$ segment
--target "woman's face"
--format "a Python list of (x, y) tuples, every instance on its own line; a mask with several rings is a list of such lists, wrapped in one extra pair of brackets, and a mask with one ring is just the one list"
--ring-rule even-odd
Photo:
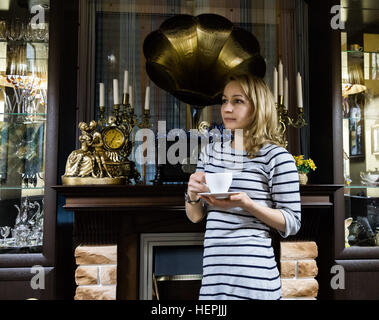
[(226, 86), (223, 93), (222, 102), (221, 112), (225, 128), (233, 131), (235, 129), (244, 129), (251, 124), (251, 120), (252, 110), (252, 106), (248, 98), (239, 84), (235, 81), (230, 81)]

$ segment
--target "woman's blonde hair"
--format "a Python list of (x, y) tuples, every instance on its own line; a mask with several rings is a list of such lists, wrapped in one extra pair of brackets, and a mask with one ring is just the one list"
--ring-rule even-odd
[(251, 121), (250, 125), (243, 130), (244, 145), (248, 158), (254, 158), (256, 153), (262, 148), (264, 144), (269, 143), (284, 147), (285, 145), (281, 127), (278, 121), (278, 117), (273, 95), (263, 79), (247, 74), (239, 74), (230, 77), (227, 82), (236, 81), (241, 87), (252, 106)]

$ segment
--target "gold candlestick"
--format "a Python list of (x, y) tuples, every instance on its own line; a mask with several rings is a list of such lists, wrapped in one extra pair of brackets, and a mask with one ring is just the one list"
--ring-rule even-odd
[(281, 129), (282, 136), (284, 137), (285, 141), (285, 147), (287, 147), (288, 143), (286, 139), (285, 138), (288, 126), (291, 126), (298, 129), (303, 127), (307, 124), (304, 118), (303, 108), (299, 108), (299, 109), (296, 120), (295, 120), (288, 115), (288, 106), (283, 105), (284, 98), (283, 96), (279, 96), (279, 102), (275, 104), (277, 110), (278, 116), (278, 121), (280, 125)]
[(286, 124), (285, 120), (287, 115), (287, 111), (283, 103), (284, 96), (279, 96), (279, 103), (275, 103), (278, 115), (278, 119), (281, 129), (282, 135), (285, 136), (286, 132)]
[(299, 113), (298, 111), (297, 119), (295, 121), (289, 117), (287, 117), (287, 120), (288, 124), (296, 128), (301, 128), (308, 124), (305, 121), (303, 112), (303, 108), (299, 108)]
[(113, 107), (113, 114), (116, 120), (116, 124), (119, 125), (122, 123), (122, 117), (121, 119), (119, 112), (120, 114), (120, 104), (115, 104)]
[(98, 124), (101, 128), (105, 126), (106, 122), (105, 115), (105, 106), (100, 106), (99, 109), (99, 119)]
[(140, 127), (143, 128), (149, 128), (150, 126), (150, 120), (149, 122), (150, 117), (150, 113), (149, 109), (144, 109), (144, 112), (141, 123), (140, 122)]
[(122, 118), (122, 122), (132, 128), (135, 126), (136, 122), (134, 113), (134, 109), (131, 105), (129, 101), (129, 99), (130, 95), (127, 93), (123, 95), (123, 105)]
[(130, 94), (126, 93), (123, 96), (123, 101), (122, 106), (123, 104), (122, 117), (122, 122), (125, 123), (127, 122), (128, 116), (129, 100), (129, 95)]

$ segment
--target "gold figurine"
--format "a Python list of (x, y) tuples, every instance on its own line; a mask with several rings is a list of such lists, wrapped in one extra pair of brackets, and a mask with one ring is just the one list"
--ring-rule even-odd
[[(90, 151), (90, 147), (92, 144), (92, 137), (90, 131), (90, 126), (84, 122), (79, 122), (79, 128), (81, 131), (81, 135), (79, 136), (79, 140), (81, 144), (81, 149), (73, 151), (69, 156), (66, 163), (65, 173), (65, 177), (87, 177), (89, 176), (96, 177), (95, 173), (94, 164), (95, 159), (92, 152)], [(90, 125), (93, 125), (91, 121)]]
[(136, 174), (134, 164), (127, 159), (130, 153), (129, 140), (130, 129), (123, 125), (117, 125), (116, 117), (110, 116), (108, 120), (108, 126), (97, 131), (98, 123), (93, 120), (88, 124), (84, 122), (79, 122), (79, 128), (81, 132), (79, 139), (81, 144), (81, 148), (72, 152), (67, 159), (65, 173), (62, 177), (63, 184), (72, 185), (111, 184), (122, 184), (129, 182), (130, 178), (139, 178)]

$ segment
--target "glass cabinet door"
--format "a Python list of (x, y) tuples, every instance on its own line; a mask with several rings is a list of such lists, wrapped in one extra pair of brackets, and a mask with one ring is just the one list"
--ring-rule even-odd
[(47, 108), (47, 74), (49, 42), (48, 11), (49, 1), (37, 2), (23, 2), (12, 0), (0, 2), (0, 233), (0, 253), (8, 253), (41, 252), (43, 236), (44, 180), (45, 147)]
[[(167, 83), (174, 83), (160, 75), (160, 82), (151, 80), (147, 70), (166, 70), (167, 66), (150, 67), (158, 64), (155, 60), (147, 66), (147, 58), (144, 49), (145, 40), (171, 18), (177, 15), (187, 15), (198, 17), (204, 14), (210, 14), (220, 16), (232, 23), (234, 27), (240, 28), (254, 35), (260, 46), (260, 54), (264, 58), (266, 67), (265, 80), (270, 88), (274, 89), (274, 71), (281, 62), (283, 67), (283, 75), (288, 81), (288, 100), (289, 114), (292, 118), (298, 111), (296, 99), (296, 78), (299, 71), (304, 77), (304, 114), (308, 115), (307, 89), (305, 85), (308, 79), (307, 56), (295, 52), (306, 52), (305, 42), (297, 39), (306, 38), (307, 22), (304, 18), (307, 6), (305, 1), (280, 1), (276, 0), (227, 2), (219, 1), (163, 1), (159, 3), (149, 0), (111, 1), (97, 0), (88, 2), (86, 9), (82, 11), (85, 26), (81, 25), (82, 46), (88, 45), (79, 60), (83, 61), (79, 71), (78, 92), (83, 98), (81, 108), (82, 120), (88, 123), (94, 119), (98, 121), (113, 115), (114, 93), (116, 88), (117, 101), (122, 105), (127, 92), (133, 114), (129, 118), (136, 117), (137, 123), (142, 121), (145, 113), (146, 100), (149, 101), (148, 116), (148, 127), (158, 136), (158, 121), (165, 121), (165, 132), (179, 128), (187, 132), (191, 129), (198, 129), (200, 123), (221, 131), (223, 127), (219, 104), (200, 105), (193, 99), (189, 102), (174, 96), (167, 88)], [(137, 141), (129, 160), (134, 161), (143, 183), (186, 183), (195, 166), (186, 166), (189, 157), (177, 165), (167, 166), (160, 166), (152, 161), (144, 163), (141, 142)], [(179, 82), (194, 84), (189, 88), (185, 88), (182, 92), (200, 92), (203, 96), (206, 90), (213, 91), (212, 82), (220, 81), (222, 73), (218, 74), (212, 64), (216, 65), (215, 61), (207, 57), (190, 67), (181, 62), (187, 70), (173, 72), (182, 76)], [(215, 52), (222, 50), (221, 46), (213, 44), (214, 37), (206, 33), (207, 28), (220, 28), (220, 20), (208, 21), (208, 27), (202, 27), (197, 32), (201, 35), (198, 40), (194, 35), (192, 22), (185, 20), (178, 30), (187, 30), (182, 34), (197, 41), (188, 41), (180, 51), (193, 58), (182, 61), (193, 61), (194, 57), (211, 49), (195, 49), (201, 46), (188, 49), (190, 44), (208, 40)], [(290, 142), (295, 153), (299, 153), (300, 147), (296, 138), (300, 133), (296, 128), (289, 128), (287, 132), (295, 137)], [(166, 41), (164, 37), (158, 39), (150, 40), (156, 50), (166, 49)], [(196, 85), (209, 74), (216, 77), (200, 87)], [(160, 53), (154, 53), (153, 57), (161, 57), (160, 62), (173, 61), (168, 55), (162, 58)], [(307, 156), (307, 143), (302, 143), (302, 148)], [(174, 29), (169, 32), (178, 32), (171, 25), (172, 21), (166, 27)], [(197, 70), (195, 66), (210, 71)], [(235, 63), (242, 60), (236, 57)], [(223, 20), (225, 31), (227, 23)], [(138, 131), (133, 129), (132, 136)], [(175, 48), (170, 44), (167, 48)], [(100, 113), (100, 105), (104, 109)], [(148, 50), (148, 56), (153, 54)], [(208, 48), (209, 43), (203, 47)]]
[(345, 247), (356, 246), (379, 246), (379, 3), (372, 1), (362, 8), (363, 1), (356, 2), (345, 0), (340, 2), (342, 7), (342, 17), (345, 21), (346, 29), (341, 34), (341, 48), (343, 119), (343, 140), (346, 218), (345, 223)]

